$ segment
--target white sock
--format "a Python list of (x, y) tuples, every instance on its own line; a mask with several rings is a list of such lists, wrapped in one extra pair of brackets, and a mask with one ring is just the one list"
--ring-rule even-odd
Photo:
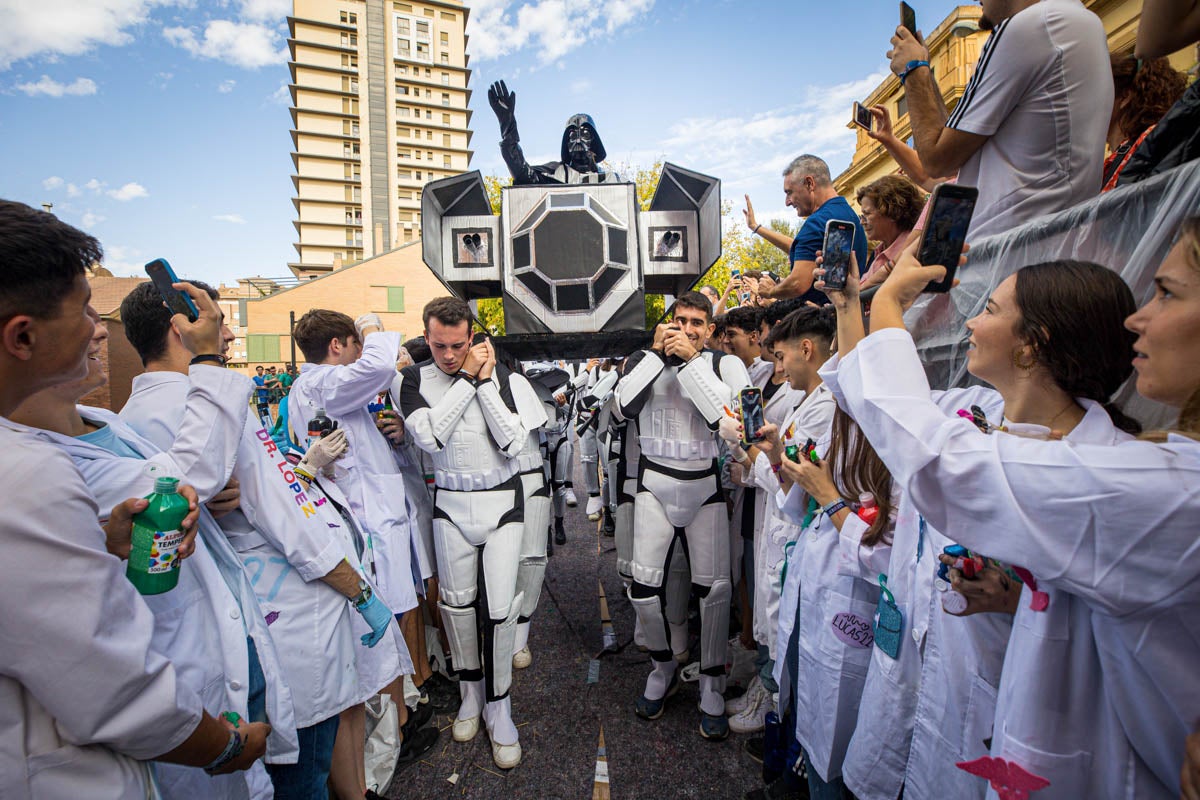
[(665, 696), (675, 672), (677, 664), (673, 658), (662, 662), (650, 659), (654, 667), (647, 679), (645, 691), (646, 698), (650, 700), (659, 700)]
[(483, 680), (472, 681), (460, 680), (459, 684), (461, 703), (456, 719), (465, 720), (479, 716), (483, 707), (484, 689)]
[(506, 696), (503, 700), (488, 702), (484, 714), (484, 718), (490, 737), (494, 743), (502, 745), (510, 745), (518, 743), (518, 732), (511, 716), (511, 698)]
[(514, 655), (519, 652), (527, 646), (528, 642), (530, 622), (518, 623), (516, 628), (514, 648), (513, 653)]
[(722, 694), (724, 687), (724, 676), (713, 676), (701, 674), (699, 678), (700, 696), (699, 707), (706, 714), (713, 716), (719, 716), (724, 714), (724, 701)]

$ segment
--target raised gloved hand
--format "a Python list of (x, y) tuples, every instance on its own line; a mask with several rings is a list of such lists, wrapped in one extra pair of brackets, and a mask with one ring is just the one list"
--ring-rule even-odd
[(372, 633), (361, 635), (361, 643), (368, 647), (374, 647), (383, 637), (394, 618), (393, 612), (376, 594), (372, 594), (365, 604), (361, 605), (355, 604), (354, 608), (364, 619), (372, 629)]
[(730, 445), (740, 444), (742, 437), (742, 422), (736, 417), (728, 415), (723, 415), (719, 422), (718, 431), (720, 438)]
[(515, 92), (509, 91), (506, 85), (502, 80), (492, 84), (488, 91), (488, 97), (489, 103), (500, 124), (502, 133), (515, 117)]
[(358, 317), (355, 321), (356, 331), (361, 342), (365, 335), (364, 331), (369, 328), (374, 328), (380, 331), (384, 331), (384, 327), (379, 315), (373, 312), (368, 312)]
[(338, 429), (314, 441), (298, 466), (310, 475), (316, 476), (324, 468), (345, 454), (349, 446), (344, 429)]

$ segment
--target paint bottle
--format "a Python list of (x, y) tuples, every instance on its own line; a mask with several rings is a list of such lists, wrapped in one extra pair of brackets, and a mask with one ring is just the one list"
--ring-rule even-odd
[(182, 524), (189, 511), (189, 501), (178, 493), (179, 480), (172, 477), (156, 477), (153, 492), (145, 498), (150, 502), (147, 508), (133, 517), (131, 549), (127, 563), (126, 577), (142, 595), (162, 594), (176, 587), (179, 577), (179, 565), (178, 550), (184, 538)]
[(872, 525), (878, 517), (879, 513), (879, 508), (873, 493), (867, 492), (860, 494), (859, 499), (860, 505), (856, 513), (866, 524)]
[(318, 407), (315, 416), (308, 422), (307, 429), (307, 433), (310, 445), (313, 442), (332, 432), (336, 427), (336, 423), (327, 416), (324, 407)]

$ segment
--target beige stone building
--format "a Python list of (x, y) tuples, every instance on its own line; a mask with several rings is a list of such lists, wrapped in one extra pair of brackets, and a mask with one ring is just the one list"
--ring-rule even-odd
[(465, 25), (470, 11), (458, 0), (295, 0), (289, 19), (293, 151), (297, 241), (297, 260), (288, 266), (301, 279), (329, 273), (339, 265), (368, 259), (420, 238), (420, 190), (428, 181), (468, 171), (472, 155)]
[[(401, 332), (405, 339), (421, 335), (423, 329), (421, 314), (424, 305), (432, 299), (449, 293), (422, 261), (420, 243), (414, 243), (280, 290), (266, 297), (241, 300), (247, 345), (252, 357), (248, 359), (245, 371), (250, 374), (257, 365), (282, 367), (292, 359), (291, 321), (293, 313), (296, 320), (311, 308), (325, 308), (343, 312), (353, 317), (369, 312), (379, 313), (386, 330)], [(303, 354), (296, 350), (296, 365), (304, 362)]]
[[(977, 5), (957, 7), (925, 37), (930, 50), (930, 62), (947, 106), (951, 111), (961, 98), (979, 55), (979, 51), (989, 34), (978, 29), (978, 20), (982, 12)], [(898, 172), (898, 167), (881, 145), (867, 136), (866, 132), (855, 127), (857, 136), (856, 149), (850, 165), (834, 181), (835, 189), (857, 209), (856, 190), (880, 177)], [(1110, 52), (1132, 52), (1143, 0), (1084, 0), (1084, 4), (1101, 18), (1106, 28)], [(911, 126), (902, 87), (895, 75), (890, 75), (862, 102), (867, 106), (884, 105), (891, 113), (895, 134), (902, 140), (911, 142)], [(1186, 70), (1195, 63), (1194, 48), (1189, 48), (1170, 57), (1176, 69)]]

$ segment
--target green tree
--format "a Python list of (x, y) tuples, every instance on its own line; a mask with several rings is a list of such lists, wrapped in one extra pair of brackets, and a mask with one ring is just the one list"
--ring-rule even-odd
[[(477, 301), (477, 317), (483, 328), (493, 335), (500, 336), (505, 335), (505, 318), (502, 298), (484, 298)], [(486, 174), (483, 178), (484, 187), (493, 214), (500, 214), (502, 189), (512, 184), (511, 175), (504, 178)]]

